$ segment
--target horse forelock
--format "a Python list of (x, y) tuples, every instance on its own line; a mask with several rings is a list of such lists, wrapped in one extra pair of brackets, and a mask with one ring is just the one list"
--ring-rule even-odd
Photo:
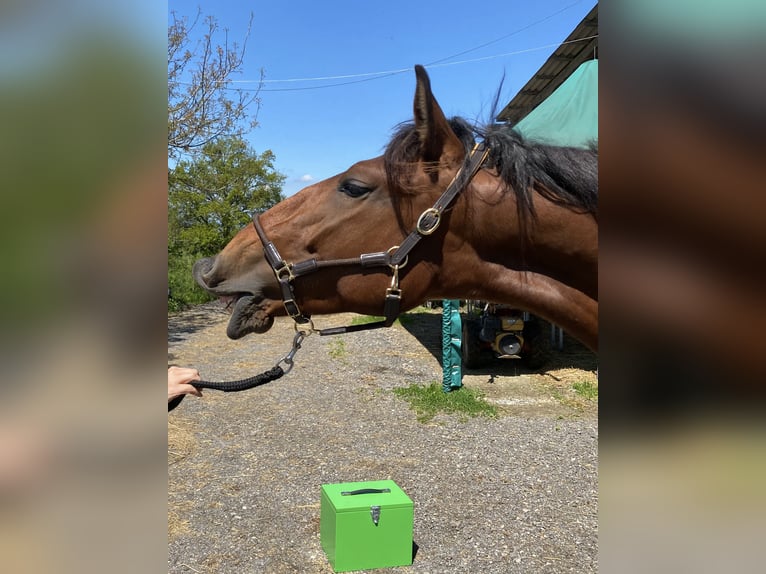
[[(413, 122), (405, 122), (397, 126), (391, 139), (384, 153), (385, 168), (388, 186), (394, 195), (415, 195), (419, 190), (412, 183), (412, 174), (421, 161), (421, 148), (420, 137)], [(449, 122), (453, 131), (459, 138), (468, 152), (474, 144), (474, 131), (468, 123), (461, 118), (452, 118)]]

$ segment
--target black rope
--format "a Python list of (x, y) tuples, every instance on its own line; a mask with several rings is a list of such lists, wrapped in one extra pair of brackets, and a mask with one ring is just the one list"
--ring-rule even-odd
[(278, 365), (263, 373), (248, 378), (235, 381), (226, 382), (190, 381), (191, 385), (198, 389), (202, 388), (211, 389), (227, 392), (236, 392), (246, 390), (270, 382), (279, 378), (284, 375), (284, 371), (282, 367)]
[[(198, 389), (203, 388), (217, 390), (224, 392), (237, 392), (250, 389), (276, 380), (283, 376), (285, 372), (281, 366), (277, 365), (271, 369), (258, 375), (244, 379), (228, 382), (192, 381), (188, 383)], [(180, 404), (185, 395), (181, 395), (168, 402), (168, 413)]]

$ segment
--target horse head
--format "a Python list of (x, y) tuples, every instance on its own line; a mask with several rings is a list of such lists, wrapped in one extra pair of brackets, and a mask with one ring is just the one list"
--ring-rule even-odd
[[(556, 195), (564, 172), (526, 175), (524, 169), (509, 169), (503, 165), (521, 165), (517, 158), (504, 158), (502, 137), (485, 135), (485, 142), (493, 139), (487, 163), (465, 177), (465, 167), (471, 155), (475, 131), (463, 120), (446, 118), (432, 92), (426, 69), (417, 66), (413, 122), (400, 127), (382, 156), (358, 162), (344, 172), (306, 188), (259, 216), (260, 238), (255, 225), (247, 225), (217, 256), (197, 261), (192, 272), (199, 285), (233, 306), (227, 334), (233, 340), (252, 332), (263, 333), (271, 327), (274, 316), (286, 314), (284, 302), (290, 296), (303, 315), (349, 312), (382, 315), (386, 291), (395, 286), (403, 311), (432, 298), (468, 298), (513, 303), (589, 338), (594, 347), (595, 266), (597, 225), (589, 208)], [(273, 267), (307, 261), (352, 263), (322, 266), (290, 280), (288, 296)], [(424, 238), (395, 265), (390, 263), (402, 244), (418, 234)], [(458, 195), (435, 214), (433, 208), (456, 179)], [(566, 299), (573, 307), (574, 320), (567, 322), (556, 309)], [(374, 267), (356, 263), (361, 254), (375, 254), (383, 263)], [(556, 164), (549, 155), (520, 150), (539, 164)], [(269, 262), (263, 245), (278, 253), (279, 262)], [(510, 187), (520, 188), (523, 194), (507, 193)], [(588, 267), (574, 271), (566, 265)]]

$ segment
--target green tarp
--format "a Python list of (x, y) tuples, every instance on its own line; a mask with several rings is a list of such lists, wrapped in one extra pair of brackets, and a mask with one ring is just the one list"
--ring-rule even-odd
[(515, 125), (516, 129), (527, 138), (537, 142), (563, 146), (586, 147), (598, 139), (598, 60), (592, 60), (582, 64), (546, 99)]
[(443, 391), (447, 392), (462, 387), (461, 333), (461, 321), (459, 305), (459, 300), (444, 300), (442, 314), (442, 341)]

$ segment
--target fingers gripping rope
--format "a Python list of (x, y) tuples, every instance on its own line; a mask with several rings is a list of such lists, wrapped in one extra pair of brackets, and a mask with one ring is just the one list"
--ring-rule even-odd
[[(224, 392), (237, 392), (250, 389), (273, 381), (280, 378), (291, 370), (294, 364), (293, 360), (296, 353), (301, 347), (303, 341), (311, 332), (298, 331), (295, 335), (291, 349), (285, 356), (281, 358), (273, 368), (262, 373), (248, 378), (234, 381), (222, 382), (213, 382), (201, 380), (197, 381), (193, 381), (189, 383), (196, 388), (201, 388), (217, 390)], [(168, 411), (172, 410), (180, 404), (185, 395), (181, 395), (168, 402)], [(284, 363), (287, 366), (284, 368), (280, 365)]]

